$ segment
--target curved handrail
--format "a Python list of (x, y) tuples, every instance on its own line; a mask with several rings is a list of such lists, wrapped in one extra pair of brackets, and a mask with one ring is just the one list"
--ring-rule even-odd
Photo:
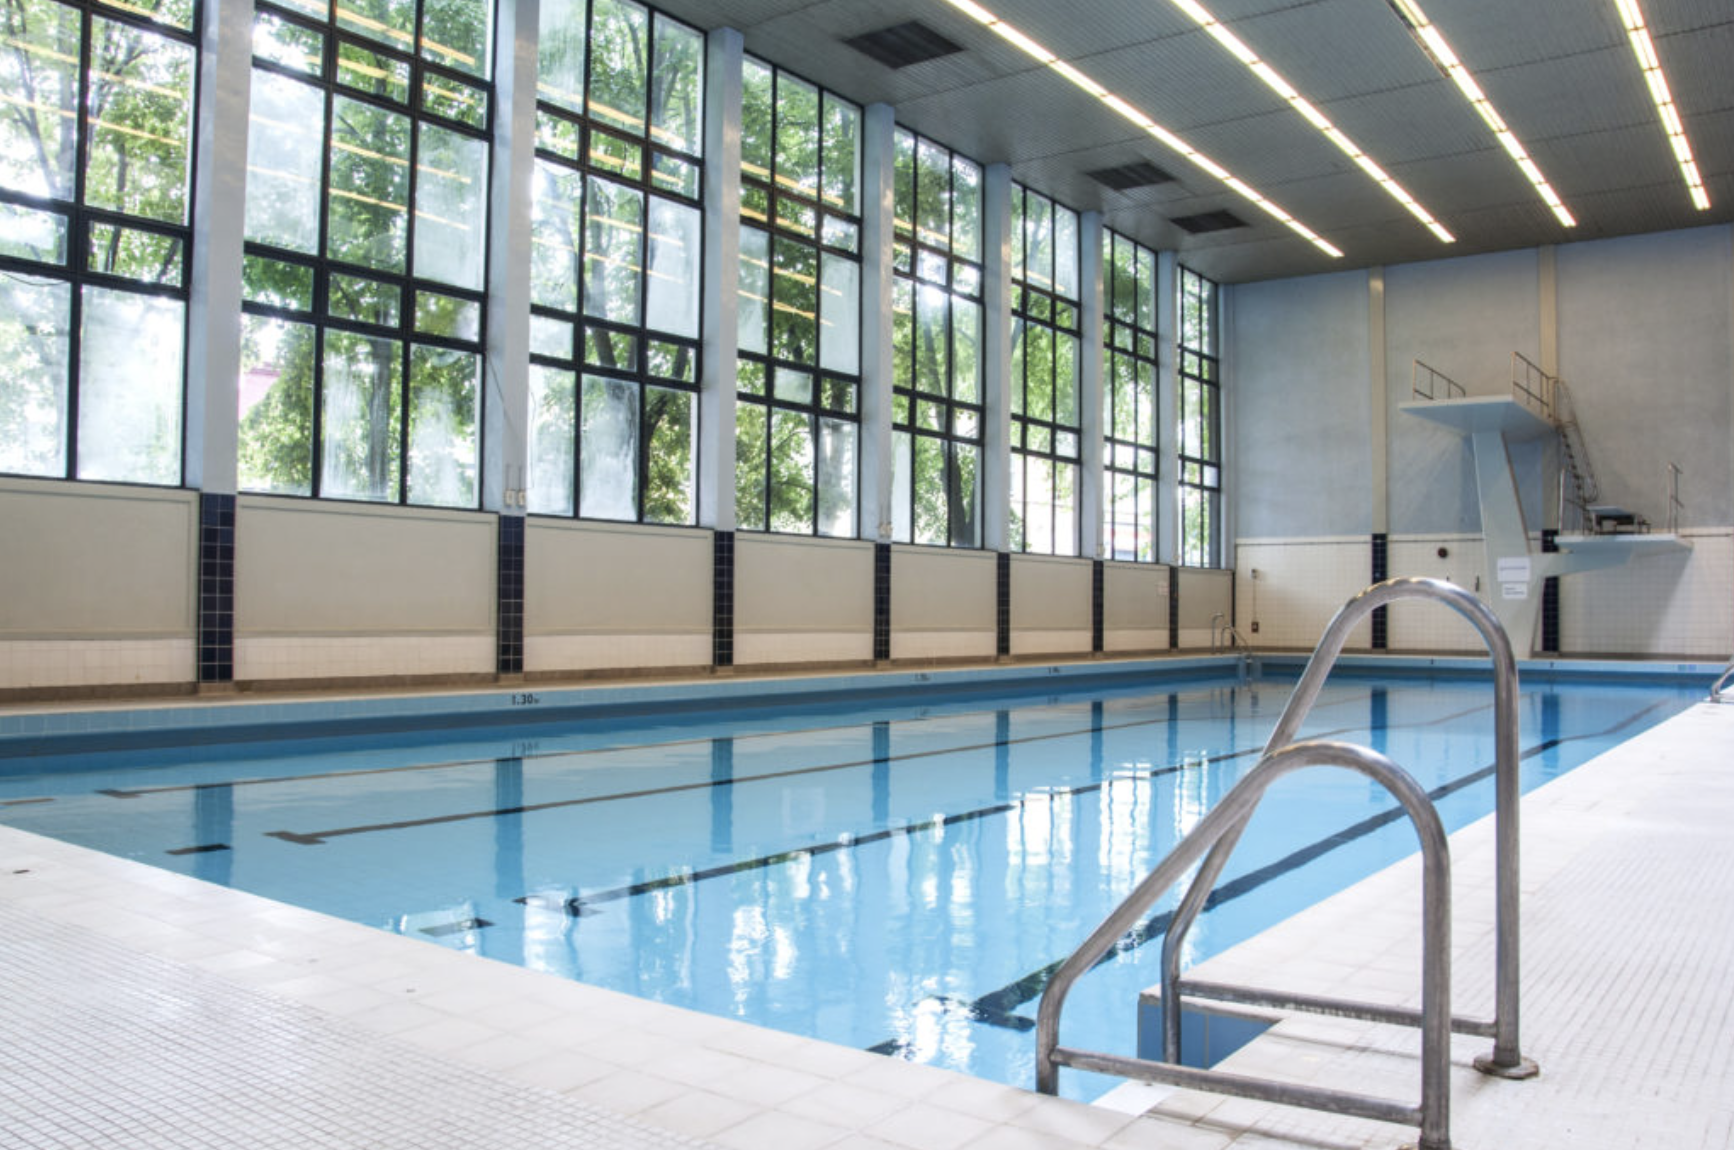
[[(1038, 1010), (1036, 1064), (1038, 1092), (1056, 1093), (1060, 1064), (1151, 1074), (1244, 1096), (1329, 1108), (1390, 1121), (1419, 1122), (1423, 1150), (1448, 1148), (1450, 996), (1450, 890), (1448, 845), (1443, 825), (1425, 789), (1408, 773), (1377, 751), (1344, 743), (1317, 741), (1287, 745), (1266, 754), (1059, 967), (1045, 990)], [(1339, 766), (1360, 772), (1383, 784), (1397, 799), (1415, 827), (1423, 855), (1422, 1094), (1420, 1106), (1411, 1108), (1364, 1096), (1257, 1080), (1059, 1047), (1059, 1016), (1072, 985), (1101, 959), (1165, 890), (1174, 885), (1208, 848), (1237, 835), (1270, 785), (1289, 772), (1313, 765)], [(1164, 1015), (1178, 1015), (1178, 999), (1164, 998)]]
[(1734, 662), (1730, 662), (1712, 688), (1707, 701), (1717, 703), (1721, 702), (1721, 691), (1734, 677)]
[[(1489, 1072), (1526, 1076), (1534, 1067), (1523, 1058), (1519, 1044), (1519, 818), (1520, 795), (1516, 665), (1508, 637), (1494, 613), (1472, 593), (1441, 579), (1408, 577), (1392, 579), (1368, 588), (1347, 602), (1329, 624), (1266, 744), (1266, 754), (1293, 741), (1355, 625), (1379, 606), (1404, 598), (1432, 599), (1451, 607), (1477, 627), (1488, 648), (1495, 672), (1496, 781), (1496, 991), (1494, 1051), (1477, 1064)], [(1232, 854), (1247, 821), (1244, 817), (1216, 842), (1172, 917), (1163, 939), (1161, 988), (1164, 1002), (1177, 1002), (1181, 945)], [(1164, 1012), (1164, 1058), (1179, 1062), (1179, 1010)]]

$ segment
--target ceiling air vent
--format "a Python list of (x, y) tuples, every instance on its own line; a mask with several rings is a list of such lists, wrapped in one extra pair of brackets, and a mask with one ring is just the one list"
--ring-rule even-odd
[(1125, 192), (1138, 188), (1172, 182), (1175, 178), (1166, 171), (1147, 161), (1139, 161), (1119, 166), (1088, 171), (1083, 174), (1116, 191)]
[(890, 68), (898, 69), (962, 51), (962, 47), (918, 21), (911, 21), (849, 38), (844, 42)]
[(1247, 226), (1246, 222), (1227, 210), (1216, 211), (1174, 218), (1171, 222), (1190, 234), (1198, 234), (1214, 232)]

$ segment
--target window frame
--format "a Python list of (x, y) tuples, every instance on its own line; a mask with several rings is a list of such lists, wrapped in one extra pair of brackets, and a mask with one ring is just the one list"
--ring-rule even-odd
[[(1103, 541), (1106, 557), (1117, 561), (1158, 563), (1160, 457), (1159, 330), (1157, 272), (1160, 265), (1158, 253), (1126, 235), (1103, 228), (1103, 458), (1104, 462)], [(1129, 550), (1120, 548), (1116, 530), (1117, 482), (1123, 478), (1133, 484), (1133, 545)], [(1128, 440), (1115, 434), (1122, 397), (1136, 405), (1139, 401), (1138, 375), (1147, 370), (1150, 411), (1141, 414), (1135, 406), (1131, 417), (1135, 436)], [(1115, 252), (1122, 243), (1130, 249), (1133, 276), (1127, 285), (1118, 279)], [(1116, 357), (1129, 359), (1134, 379), (1131, 396), (1121, 396)], [(1125, 309), (1131, 320), (1119, 318), (1121, 289), (1128, 288), (1132, 297)], [(1148, 424), (1148, 441), (1136, 438), (1140, 426)], [(1130, 455), (1130, 466), (1121, 461)]]
[(1178, 559), (1181, 566), (1216, 568), (1221, 567), (1221, 433), (1222, 397), (1220, 357), (1217, 353), (1219, 285), (1179, 264), (1177, 269), (1180, 328), (1178, 343), (1177, 461)]

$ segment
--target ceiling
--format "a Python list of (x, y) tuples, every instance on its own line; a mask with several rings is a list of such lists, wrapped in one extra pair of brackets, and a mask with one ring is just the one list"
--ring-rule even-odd
[[(1186, 265), (1220, 282), (1235, 283), (1734, 221), (1734, 4), (1727, 0), (1642, 0), (1646, 17), (1712, 204), (1707, 212), (1694, 209), (1612, 0), (1427, 0), (1430, 16), (1578, 221), (1571, 229), (1558, 222), (1474, 111), (1416, 43), (1386, 0), (1203, 0), (1217, 18), (1299, 90), (1457, 237), (1445, 245), (1169, 0), (993, 0), (985, 6), (1229, 169), (1345, 253), (1334, 259), (1096, 100), (942, 0), (658, 0), (658, 6), (701, 28), (736, 27), (748, 51), (862, 103), (891, 103), (899, 122), (984, 163), (1010, 163), (1013, 177), (1077, 209), (1101, 211), (1108, 225), (1158, 249), (1177, 250)], [(845, 39), (916, 19), (965, 50), (895, 70), (846, 45)], [(1115, 192), (1083, 173), (1145, 160), (1176, 177), (1170, 182)], [(1191, 235), (1170, 220), (1227, 209), (1249, 226)]]

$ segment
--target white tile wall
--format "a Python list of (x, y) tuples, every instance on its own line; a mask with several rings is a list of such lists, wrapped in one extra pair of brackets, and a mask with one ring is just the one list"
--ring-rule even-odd
[[(1248, 539), (1239, 541), (1236, 550), (1236, 628), (1253, 648), (1313, 648), (1330, 620), (1346, 601), (1370, 584), (1371, 540), (1365, 536), (1341, 536), (1310, 539)], [(1371, 621), (1357, 626), (1347, 646), (1365, 648), (1371, 645)], [(1209, 634), (1207, 630), (1194, 645), (1208, 645)]]
[(624, 668), (650, 668), (708, 666), (712, 659), (712, 637), (707, 629), (703, 633), (535, 635), (526, 635), (524, 671), (529, 672), (551, 672)]
[[(1485, 544), (1481, 535), (1443, 534), (1419, 536), (1393, 536), (1389, 541), (1388, 566), (1390, 577), (1430, 577), (1443, 579), (1465, 589), (1476, 591), (1484, 602), (1491, 602), (1485, 588), (1479, 586), (1484, 580), (1486, 557)], [(1439, 651), (1481, 653), (1487, 649), (1475, 626), (1451, 609), (1434, 602), (1400, 602), (1391, 605), (1388, 617), (1388, 644), (1391, 651)], [(1514, 635), (1513, 647), (1526, 653), (1526, 642)], [(1448, 553), (1442, 558), (1438, 553), (1442, 547)]]
[(1013, 656), (1042, 655), (1067, 655), (1090, 654), (1092, 645), (1091, 630), (1064, 629), (1058, 630), (1028, 629), (1020, 630), (1014, 629), (1010, 637), (1010, 651)]
[(196, 679), (194, 643), (190, 638), (157, 639), (35, 639), (0, 641), (0, 689), (138, 684), (188, 683)]
[(496, 670), (495, 636), (489, 635), (237, 636), (235, 647), (235, 678), (239, 681), (257, 681), (349, 678), (406, 675), (488, 674)]
[(734, 656), (736, 665), (817, 662), (870, 662), (873, 656), (871, 631), (819, 632), (742, 632), (737, 630), (734, 639)]
[(1689, 554), (1636, 559), (1622, 566), (1567, 576), (1560, 583), (1562, 653), (1601, 654), (1697, 655), (1722, 660), (1734, 655), (1734, 528), (1711, 528), (1680, 532), (1692, 548)]
[(1169, 630), (1165, 626), (1158, 628), (1138, 628), (1104, 629), (1104, 645), (1105, 652), (1151, 651), (1168, 649)]
[(996, 650), (996, 632), (990, 630), (919, 630), (893, 631), (891, 639), (891, 659), (994, 658)]

